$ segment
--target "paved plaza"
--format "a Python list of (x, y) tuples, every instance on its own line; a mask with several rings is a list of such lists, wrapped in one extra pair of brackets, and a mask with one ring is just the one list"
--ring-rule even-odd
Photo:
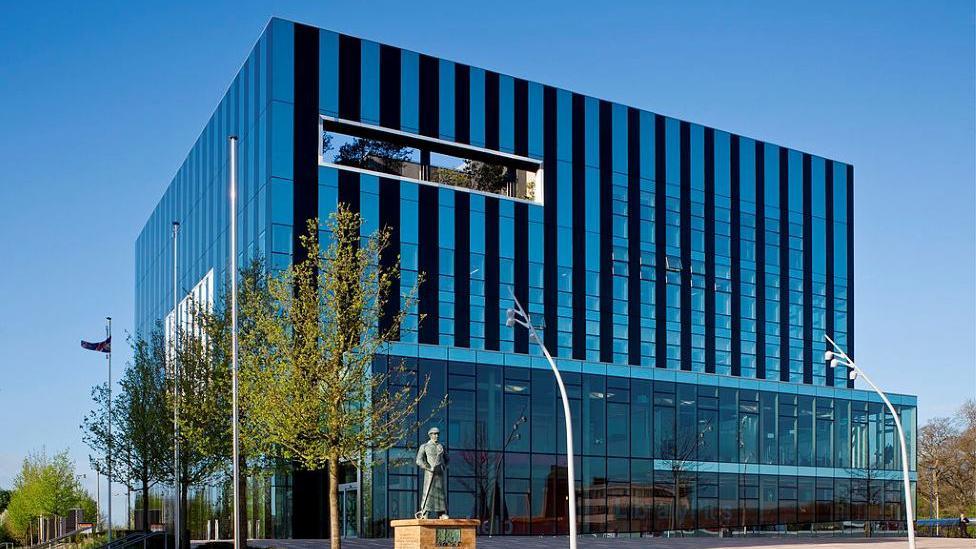
[[(727, 548), (750, 549), (906, 549), (908, 538), (884, 538), (774, 537), (714, 538), (696, 537), (664, 539), (660, 538), (625, 538), (617, 539), (580, 537), (578, 549), (634, 549), (642, 547), (669, 549), (712, 549)], [(477, 546), (482, 549), (516, 548), (521, 549), (554, 549), (568, 547), (567, 539), (563, 537), (478, 537)], [(283, 549), (328, 549), (330, 543), (326, 540), (249, 540), (248, 547), (255, 547)], [(953, 538), (917, 538), (917, 549), (976, 549), (976, 540)], [(343, 541), (343, 549), (385, 549), (394, 547), (392, 539), (349, 539)]]

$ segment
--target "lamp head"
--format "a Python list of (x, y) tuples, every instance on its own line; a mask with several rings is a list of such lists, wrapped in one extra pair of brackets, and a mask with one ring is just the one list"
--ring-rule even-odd
[(857, 376), (857, 371), (853, 369), (851, 369), (848, 376), (851, 381), (856, 380)]
[(829, 362), (830, 367), (832, 368), (836, 368), (840, 365), (840, 361), (836, 358), (832, 358)]
[(834, 354), (833, 352), (828, 350), (824, 354), (824, 361), (830, 361), (834, 358)]
[(515, 323), (515, 313), (514, 309), (510, 308), (506, 310), (506, 327), (513, 327)]

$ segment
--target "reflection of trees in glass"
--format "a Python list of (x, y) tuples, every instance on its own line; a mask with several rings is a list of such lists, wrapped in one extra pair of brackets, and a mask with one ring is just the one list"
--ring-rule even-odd
[(509, 182), (508, 171), (504, 166), (472, 161), (465, 161), (464, 172), (470, 179), (472, 183), (472, 188), (483, 191), (499, 193), (505, 189)]
[(510, 182), (509, 170), (505, 166), (469, 160), (465, 160), (459, 168), (455, 169), (440, 167), (432, 167), (431, 174), (431, 181), (466, 188), (493, 193), (508, 194), (507, 187)]
[[(518, 431), (521, 425), (527, 421), (525, 405), (522, 410), (502, 445), (501, 451), (488, 451), (488, 442), (487, 429), (480, 422), (476, 425), (475, 444), (467, 443), (467, 447), (477, 449), (461, 450), (460, 455), (468, 470), (472, 472), (475, 477), (468, 479), (460, 476), (457, 480), (465, 489), (476, 496), (476, 507), (479, 517), (483, 521), (480, 532), (490, 535), (495, 533), (497, 519), (507, 520), (508, 514), (500, 485), (502, 463), (509, 446), (522, 438)], [(484, 530), (484, 521), (489, 525), (486, 533)]]
[(332, 135), (324, 130), (322, 134), (321, 157), (325, 157), (328, 152), (332, 149)]
[(402, 174), (403, 164), (409, 160), (409, 152), (406, 147), (383, 141), (363, 138), (359, 138), (350, 143), (343, 144), (336, 155), (334, 160), (337, 164), (356, 167), (398, 175)]
[(679, 436), (665, 442), (663, 449), (663, 462), (666, 468), (671, 471), (673, 482), (672, 495), (673, 501), (669, 527), (670, 531), (681, 526), (686, 513), (690, 510), (690, 499), (679, 508), (679, 501), (690, 496), (691, 482), (695, 476), (697, 462), (695, 462), (698, 450), (704, 443), (705, 433), (712, 431), (711, 421), (706, 421), (699, 424), (699, 432), (692, 436)]
[(527, 179), (528, 175), (524, 173), (517, 183), (517, 170), (508, 166), (475, 160), (456, 158), (457, 164), (453, 166), (428, 165), (429, 155), (425, 158), (426, 149), (420, 152), (422, 167), (412, 155), (419, 150), (386, 141), (359, 137), (343, 143), (336, 149), (335, 136), (327, 131), (322, 133), (321, 152), (323, 159), (329, 159), (336, 164), (407, 177), (417, 177), (437, 183), (510, 196), (525, 194), (531, 199), (535, 191), (535, 181)]

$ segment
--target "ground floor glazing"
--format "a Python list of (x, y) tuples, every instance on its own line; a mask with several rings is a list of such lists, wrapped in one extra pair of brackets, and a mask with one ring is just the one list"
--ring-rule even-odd
[[(568, 366), (563, 374), (570, 402), (574, 439), (578, 530), (582, 534), (661, 534), (674, 531), (769, 530), (859, 530), (868, 522), (881, 529), (903, 529), (904, 501), (900, 455), (893, 419), (878, 399), (866, 392), (651, 369), (596, 369)], [(568, 533), (568, 493), (563, 408), (549, 366), (522, 358), (518, 364), (410, 356), (390, 355), (377, 358), (376, 369), (400, 362), (417, 375), (404, 377), (405, 384), (430, 383), (417, 414), (435, 417), (427, 426), (438, 426), (450, 458), (447, 476), (448, 512), (453, 517), (479, 518), (481, 534), (551, 535)], [(340, 474), (340, 532), (349, 537), (390, 535), (388, 521), (412, 516), (418, 507), (422, 476), (414, 461), (417, 445), (426, 439), (426, 426), (397, 447), (373, 456), (368, 463), (344, 465)], [(249, 536), (268, 538), (314, 538), (328, 535), (327, 475), (322, 472), (292, 471), (288, 466), (249, 479), (248, 500)], [(230, 527), (228, 485), (203, 489), (189, 507), (193, 538), (223, 537)], [(895, 395), (894, 399), (908, 438), (910, 469), (915, 470), (915, 398)], [(438, 410), (437, 403), (446, 393), (449, 404)]]

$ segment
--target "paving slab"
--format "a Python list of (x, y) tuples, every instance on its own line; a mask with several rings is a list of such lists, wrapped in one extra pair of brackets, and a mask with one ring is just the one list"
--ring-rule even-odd
[[(675, 538), (592, 538), (581, 537), (578, 542), (578, 549), (630, 549), (645, 548), (678, 549), (718, 549), (722, 548), (757, 549), (907, 549), (907, 538), (888, 537), (884, 538), (826, 537), (768, 537), (715, 538), (699, 537)], [(477, 546), (482, 549), (501, 549), (506, 548), (529, 549), (558, 549), (568, 547), (567, 537), (522, 537), (510, 536), (492, 538), (478, 537)], [(330, 549), (329, 540), (248, 540), (249, 547), (272, 549)], [(953, 538), (916, 538), (917, 549), (976, 549), (976, 540)], [(343, 549), (388, 549), (393, 547), (393, 539), (347, 539), (342, 542)]]

